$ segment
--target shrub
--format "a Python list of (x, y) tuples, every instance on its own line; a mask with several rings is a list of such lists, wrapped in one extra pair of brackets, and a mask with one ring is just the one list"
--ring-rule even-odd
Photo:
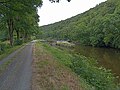
[(0, 41), (0, 54), (1, 54), (11, 47), (7, 41), (3, 42)]
[(93, 64), (92, 65), (93, 61), (94, 60), (91, 60), (83, 56), (78, 56), (76, 55), (73, 61), (72, 60), (72, 64), (71, 67), (73, 71), (79, 75), (80, 75), (80, 77), (84, 78), (88, 83), (96, 88), (96, 90), (116, 90), (115, 79), (115, 78), (112, 73), (108, 70), (107, 70), (104, 68), (100, 67), (100, 68), (95, 65), (95, 63)]
[(0, 54), (2, 54), (5, 50), (5, 48), (6, 44), (2, 42), (0, 42)]
[(14, 43), (14, 45), (21, 45), (23, 42), (23, 40), (15, 40)]

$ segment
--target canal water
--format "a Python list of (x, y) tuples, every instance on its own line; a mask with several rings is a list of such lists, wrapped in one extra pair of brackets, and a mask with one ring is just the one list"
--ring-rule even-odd
[(120, 50), (108, 48), (96, 48), (89, 46), (84, 46), (76, 45), (78, 46), (74, 46), (76, 47), (74, 48), (76, 53), (79, 53), (87, 57), (90, 57), (96, 59), (98, 61), (99, 65), (105, 67), (106, 69), (110, 69), (112, 72), (113, 74), (114, 72), (115, 76), (119, 76), (118, 80), (120, 83)]

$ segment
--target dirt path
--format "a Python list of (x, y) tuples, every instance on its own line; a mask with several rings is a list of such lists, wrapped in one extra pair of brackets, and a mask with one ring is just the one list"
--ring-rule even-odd
[[(27, 44), (24, 48), (21, 49), (16, 52), (15, 52), (9, 56), (8, 57), (10, 58), (7, 58), (1, 61), (4, 61), (5, 63), (6, 59), (14, 59), (12, 63), (8, 66), (8, 68), (4, 73), (0, 75), (0, 90), (31, 90), (31, 82), (32, 72), (32, 68), (31, 66), (33, 57), (32, 56), (32, 47), (34, 43), (30, 42), (32, 43)], [(2, 62), (1, 63), (2, 65)]]

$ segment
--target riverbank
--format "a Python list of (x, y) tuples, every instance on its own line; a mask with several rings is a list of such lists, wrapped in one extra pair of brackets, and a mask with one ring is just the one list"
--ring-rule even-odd
[[(70, 59), (73, 58), (69, 55), (71, 54), (66, 54), (66, 52), (62, 53), (60, 49), (56, 51), (59, 53), (54, 52), (57, 54), (55, 55), (57, 56), (61, 56), (56, 58), (57, 57), (53, 56), (56, 54), (52, 54), (53, 53), (49, 52), (50, 48), (48, 48), (47, 49), (46, 44), (38, 43), (36, 43), (34, 49), (34, 55), (33, 68), (32, 89), (33, 90), (41, 90), (39, 89), (44, 90), (92, 90), (94, 89), (89, 86), (89, 84), (88, 86), (86, 82), (78, 77), (67, 65), (71, 64), (70, 63)], [(54, 51), (54, 49), (52, 50)]]
[(76, 45), (73, 49), (75, 50), (72, 52), (83, 55), (87, 57), (94, 58), (96, 60), (97, 60), (99, 66), (105, 67), (107, 69), (111, 70), (111, 71), (114, 75), (115, 76), (119, 76), (117, 80), (118, 80), (119, 84), (120, 82), (120, 51), (116, 49), (108, 48), (102, 48), (96, 47), (86, 46), (80, 45)]
[[(82, 88), (83, 86), (83, 89), (82, 90), (109, 90), (113, 89), (111, 90), (115, 90), (118, 88), (116, 88), (117, 86), (115, 82), (115, 77), (107, 70), (103, 68), (100, 68), (96, 67), (96, 62), (93, 61), (95, 60), (90, 60), (90, 59), (80, 55), (79, 56), (77, 55), (73, 55), (68, 52), (64, 50), (61, 50), (55, 47), (52, 47), (46, 44), (37, 43), (39, 47), (40, 47), (44, 48), (40, 51), (45, 51), (43, 52), (41, 52), (41, 56), (45, 52), (46, 52), (49, 54), (45, 54), (47, 59), (45, 62), (46, 63), (41, 63), (41, 61), (37, 61), (43, 65), (40, 65), (40, 67), (39, 67), (39, 63), (37, 67), (36, 65), (37, 70), (41, 69), (40, 68), (41, 67), (45, 67), (50, 65), (48, 65), (49, 57), (47, 58), (48, 55), (52, 56), (53, 59), (52, 60), (56, 62), (62, 64), (60, 65), (65, 66), (62, 71), (66, 69), (67, 68), (69, 68), (71, 72), (76, 73), (78, 78), (79, 78), (79, 82)], [(35, 56), (40, 56), (39, 53)], [(73, 89), (75, 90), (79, 90), (81, 89)], [(36, 81), (40, 81), (42, 80), (38, 80)], [(72, 89), (68, 89), (66, 90), (70, 90)], [(43, 71), (44, 73), (44, 68)], [(54, 78), (54, 73), (53, 76)], [(46, 62), (47, 60), (47, 64)], [(41, 71), (40, 73), (42, 73)]]

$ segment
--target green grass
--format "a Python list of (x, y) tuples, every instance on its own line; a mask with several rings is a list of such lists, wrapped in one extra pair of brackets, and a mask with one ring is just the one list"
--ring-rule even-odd
[(71, 54), (67, 53), (67, 51), (64, 51), (63, 49), (63, 51), (57, 48), (53, 48), (46, 44), (42, 44), (46, 50), (49, 50), (47, 51), (51, 52), (55, 59), (56, 59), (60, 62), (67, 66), (69, 66), (73, 63), (71, 63), (72, 58), (73, 58)]
[[(64, 66), (66, 66), (70, 69), (72, 68), (70, 68), (72, 64), (72, 60), (75, 58), (69, 53), (67, 52), (69, 51), (59, 49), (55, 47), (52, 47), (46, 44), (40, 43), (38, 43), (42, 45), (44, 49), (50, 53), (56, 61), (60, 63)], [(89, 85), (84, 79), (80, 77), (79, 79), (81, 87), (85, 89), (83, 90), (95, 90), (93, 86)], [(70, 90), (65, 86), (63, 86), (63, 90)], [(74, 73), (72, 70), (71, 71)]]
[(116, 79), (113, 74), (109, 71), (102, 67), (101, 68), (97, 67), (97, 64), (95, 60), (88, 58), (84, 57), (86, 56), (78, 55), (70, 54), (69, 52), (65, 50), (61, 50), (55, 47), (52, 47), (46, 44), (40, 44), (51, 54), (52, 54), (55, 59), (59, 62), (70, 68), (78, 75), (79, 75), (79, 76), (84, 87), (87, 87), (88, 90), (95, 90), (93, 89), (98, 90), (119, 90), (119, 88), (115, 80)]

